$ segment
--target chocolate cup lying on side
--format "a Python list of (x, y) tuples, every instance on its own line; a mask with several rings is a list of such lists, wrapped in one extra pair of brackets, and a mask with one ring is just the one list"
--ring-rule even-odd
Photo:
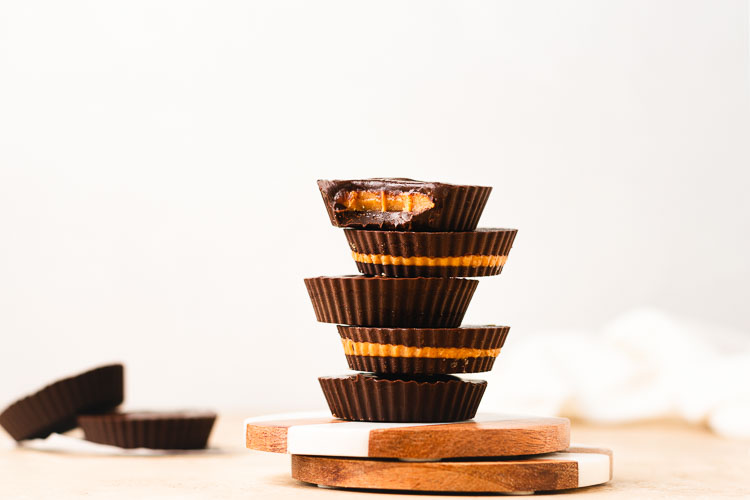
[(0, 414), (0, 425), (17, 441), (47, 437), (52, 433), (60, 433), (68, 431), (76, 427), (76, 416), (81, 413), (89, 413), (110, 411), (122, 403), (124, 396), (123, 366), (119, 363), (96, 368), (86, 372), (57, 381), (45, 387), (38, 392), (13, 403)]
[(484, 186), (457, 185), (398, 178), (373, 178), (358, 180), (319, 180), (318, 184), (329, 218), (334, 226), (367, 229), (414, 231), (473, 231), (477, 225), (492, 188)]
[(321, 322), (360, 326), (453, 328), (460, 325), (479, 281), (459, 278), (395, 278), (351, 276), (306, 278), (305, 283), (313, 305), (317, 319)]
[(78, 417), (78, 424), (83, 429), (85, 437), (88, 441), (130, 449), (135, 448), (188, 450), (189, 449), (205, 449), (217, 415), (212, 412), (201, 412), (188, 411), (184, 412), (139, 412), (113, 413), (94, 415), (82, 415)]
[(349, 366), (353, 370), (368, 372), (392, 374), (433, 374), (474, 373), (490, 371), (511, 327), (505, 326), (468, 326), (457, 328), (382, 328), (358, 327), (337, 325)]
[(484, 380), (467, 380), (447, 375), (441, 375), (405, 378), (397, 376), (362, 374), (357, 375), (334, 377), (319, 377), (319, 381), (333, 416), (346, 420), (380, 422), (451, 422), (468, 420), (474, 417), (487, 384)]
[(389, 277), (468, 277), (497, 275), (501, 273), (517, 233), (517, 229), (481, 229), (469, 232), (415, 232), (360, 230), (348, 229), (344, 231), (359, 271), (367, 275), (383, 275)]

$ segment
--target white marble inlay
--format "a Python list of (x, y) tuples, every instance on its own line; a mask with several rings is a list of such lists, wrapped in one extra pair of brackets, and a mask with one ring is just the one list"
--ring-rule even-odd
[(573, 453), (559, 452), (548, 455), (548, 458), (556, 460), (568, 460), (578, 462), (578, 488), (582, 487), (605, 483), (610, 480), (610, 456), (605, 454), (597, 453)]

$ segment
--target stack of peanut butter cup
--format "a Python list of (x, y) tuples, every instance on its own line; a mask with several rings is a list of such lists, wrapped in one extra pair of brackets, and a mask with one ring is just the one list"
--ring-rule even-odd
[(29, 440), (46, 438), (54, 433), (63, 433), (78, 427), (82, 428), (86, 441), (125, 448), (178, 449), (200, 449), (206, 447), (216, 416), (214, 412), (198, 411), (164, 412), (158, 411), (130, 412), (119, 411), (117, 407), (124, 401), (124, 367), (121, 363), (102, 366), (58, 380), (29, 395), (14, 402), (0, 413), (0, 425), (19, 443)]
[(478, 283), (473, 277), (498, 275), (503, 268), (517, 231), (513, 229), (475, 229), (491, 191), (490, 187), (414, 181), (409, 179), (376, 179), (317, 181), (332, 224), (343, 228), (358, 269), (363, 275), (309, 278), (305, 281), (318, 321), (337, 324), (349, 368), (362, 372), (355, 375), (318, 378), (333, 416), (346, 420), (392, 422), (447, 422), (467, 420), (474, 417), (486, 387), (486, 381), (460, 378), (454, 374), (486, 372), (491, 369), (509, 331), (508, 326), (460, 326)]

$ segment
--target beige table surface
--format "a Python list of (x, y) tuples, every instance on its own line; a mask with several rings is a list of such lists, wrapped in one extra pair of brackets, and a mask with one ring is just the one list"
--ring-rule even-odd
[[(0, 438), (0, 499), (43, 498), (65, 499), (70, 498), (136, 499), (145, 498), (244, 498), (295, 498), (338, 499), (355, 497), (365, 499), (406, 497), (412, 499), (426, 497), (418, 494), (405, 495), (325, 489), (298, 482), (290, 478), (290, 460), (288, 456), (244, 450), (242, 416), (227, 416), (219, 419), (210, 444), (219, 450), (211, 453), (152, 457), (95, 456), (36, 451), (15, 447), (5, 433)], [(750, 442), (722, 439), (703, 429), (673, 422), (657, 422), (645, 424), (611, 427), (594, 426), (574, 423), (571, 437), (576, 443), (607, 446), (615, 451), (615, 479), (607, 485), (589, 488), (569, 493), (594, 498), (750, 498)], [(453, 495), (441, 495), (435, 498), (445, 498)]]

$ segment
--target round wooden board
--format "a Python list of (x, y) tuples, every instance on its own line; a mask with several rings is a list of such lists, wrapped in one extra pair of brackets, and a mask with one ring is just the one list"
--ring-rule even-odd
[(606, 449), (586, 447), (574, 447), (561, 452), (532, 457), (524, 458), (419, 462), (382, 459), (327, 457), (292, 455), (292, 477), (301, 481), (327, 487), (411, 491), (481, 493), (514, 493), (573, 489), (605, 483), (612, 478), (612, 452)]
[(412, 459), (436, 459), (466, 457), (495, 457), (543, 454), (563, 450), (569, 446), (570, 423), (567, 419), (561, 418), (490, 414), (480, 414), (473, 420), (457, 423), (419, 424), (363, 422), (349, 422), (322, 415), (318, 416), (288, 414), (281, 416), (258, 417), (246, 420), (246, 447), (255, 450), (302, 455), (345, 457), (366, 457)]

